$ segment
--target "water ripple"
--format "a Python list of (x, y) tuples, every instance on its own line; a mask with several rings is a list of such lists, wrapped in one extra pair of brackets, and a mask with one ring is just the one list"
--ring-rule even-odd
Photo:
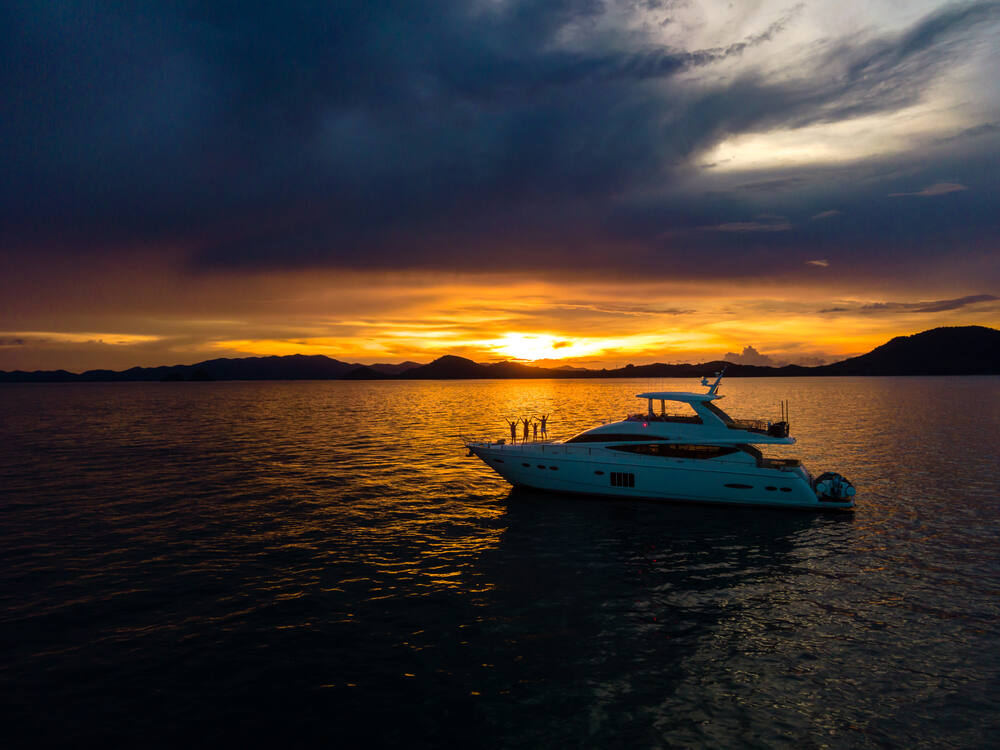
[(732, 380), (725, 405), (737, 417), (770, 416), (781, 398), (791, 398), (795, 452), (814, 472), (836, 468), (860, 487), (857, 512), (846, 516), (569, 498), (512, 490), (461, 449), (458, 434), (503, 435), (505, 415), (549, 413), (555, 438), (625, 415), (639, 391), (690, 388), (685, 381), (108, 384), (4, 387), (0, 392), (0, 583), (1, 688), (8, 697), (3, 735), (23, 743), (110, 742), (151, 745), (286, 741), (291, 725), (298, 740), (374, 745), (549, 746), (988, 746), (1000, 730), (1000, 528), (996, 520), (1000, 409), (997, 378)]

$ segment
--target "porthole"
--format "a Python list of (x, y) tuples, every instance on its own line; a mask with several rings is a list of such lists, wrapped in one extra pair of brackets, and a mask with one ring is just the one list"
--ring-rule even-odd
[(558, 470), (558, 467), (556, 466), (549, 466), (549, 469), (552, 470)]
[(540, 469), (544, 469), (546, 468), (545, 465), (540, 464), (536, 466)]
[(773, 486), (767, 486), (765, 489), (769, 491), (776, 491), (777, 489), (777, 487)]
[(790, 492), (791, 490), (791, 488), (787, 487), (782, 487), (779, 489), (783, 492)]
[(502, 459), (496, 458), (498, 459), (494, 459), (496, 463), (504, 463), (504, 460)]
[(750, 489), (754, 488), (750, 485), (738, 483), (730, 483), (723, 485), (728, 488), (741, 489)]
[(605, 472), (601, 470), (597, 470), (593, 473), (595, 473), (595, 475), (604, 475)]
[(522, 466), (528, 468), (530, 468), (530, 464), (528, 463), (522, 463)]

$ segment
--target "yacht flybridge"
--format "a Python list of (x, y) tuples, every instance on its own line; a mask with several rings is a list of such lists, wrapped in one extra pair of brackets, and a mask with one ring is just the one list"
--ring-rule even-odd
[[(637, 394), (648, 402), (646, 412), (627, 416), (624, 420), (587, 430), (563, 442), (529, 441), (526, 424), (523, 441), (465, 442), (470, 454), (479, 457), (512, 485), (568, 493), (726, 504), (756, 505), (826, 509), (853, 507), (855, 489), (843, 476), (829, 471), (815, 478), (795, 459), (765, 458), (756, 445), (793, 445), (784, 404), (781, 421), (771, 422), (733, 419), (713, 402), (724, 397), (717, 393), (722, 377), (721, 371), (712, 384), (703, 378), (707, 393), (657, 392)], [(687, 415), (669, 414), (666, 402), (686, 404)]]

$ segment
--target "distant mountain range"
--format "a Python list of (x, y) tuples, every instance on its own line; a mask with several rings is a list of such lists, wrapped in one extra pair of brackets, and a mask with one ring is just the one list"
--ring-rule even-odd
[(909, 336), (896, 337), (866, 354), (827, 365), (812, 367), (792, 365), (781, 367), (753, 366), (714, 361), (698, 364), (666, 364), (628, 365), (622, 368), (594, 370), (570, 367), (544, 368), (511, 362), (484, 364), (448, 354), (424, 365), (413, 362), (367, 365), (347, 363), (321, 355), (298, 355), (209, 360), (195, 364), (146, 368), (136, 367), (124, 371), (92, 370), (77, 374), (66, 371), (0, 371), (0, 383), (53, 382), (80, 382), (346, 379), (351, 380), (401, 379), (621, 378), (626, 377), (699, 377), (727, 367), (726, 376), (741, 377), (783, 376), (936, 375), (1000, 374), (1000, 331), (988, 327), (969, 326), (937, 328)]

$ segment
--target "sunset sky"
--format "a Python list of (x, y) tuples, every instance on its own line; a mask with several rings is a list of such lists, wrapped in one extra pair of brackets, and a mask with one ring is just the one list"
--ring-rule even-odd
[(484, 361), (515, 359), (594, 366), (729, 359), (753, 363), (817, 363), (862, 353), (892, 337), (943, 325), (1000, 324), (1000, 2), (725, 0), (450, 0), (386, 2), (63, 2), (5, 3), (0, 11), (0, 369), (70, 369), (189, 363), (220, 356), (319, 353), (350, 362), (426, 362), (446, 352)]

